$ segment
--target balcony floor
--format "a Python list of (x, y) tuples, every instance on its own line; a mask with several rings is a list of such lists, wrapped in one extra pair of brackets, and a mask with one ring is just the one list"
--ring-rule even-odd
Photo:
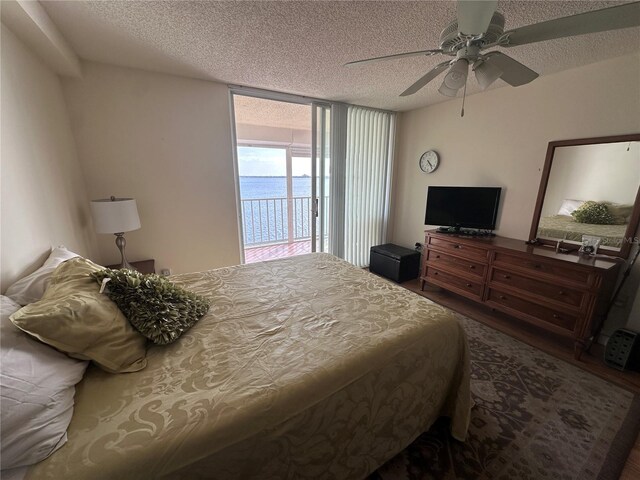
[(312, 252), (311, 251), (311, 240), (306, 240), (287, 243), (271, 245), (251, 247), (247, 247), (244, 251), (245, 255), (245, 263), (254, 263), (262, 261), (293, 256)]

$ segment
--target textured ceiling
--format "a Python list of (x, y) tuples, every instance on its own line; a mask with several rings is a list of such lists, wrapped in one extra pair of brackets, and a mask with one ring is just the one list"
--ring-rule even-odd
[[(388, 1), (336, 2), (314, 1), (226, 1), (220, 2), (148, 1), (53, 1), (42, 4), (81, 59), (244, 85), (393, 110), (407, 110), (447, 100), (436, 92), (439, 82), (435, 81), (416, 95), (400, 99), (399, 94), (432, 67), (443, 60), (440, 56), (407, 58), (349, 68), (342, 65), (346, 62), (369, 57), (438, 47), (440, 31), (455, 17), (456, 5), (451, 1)], [(517, 60), (544, 75), (640, 50), (640, 27), (536, 43), (504, 50)], [(627, 2), (601, 1), (498, 1), (498, 10), (506, 16), (506, 29)], [(477, 92), (476, 81), (470, 81), (468, 93)], [(506, 85), (499, 80), (495, 87)]]
[(311, 107), (307, 105), (296, 104), (238, 95), (234, 95), (234, 100), (235, 118), (237, 123), (242, 124), (306, 130), (311, 130)]

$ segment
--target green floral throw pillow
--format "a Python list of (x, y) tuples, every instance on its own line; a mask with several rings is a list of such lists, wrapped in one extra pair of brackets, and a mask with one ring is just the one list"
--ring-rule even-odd
[(571, 213), (571, 214), (578, 223), (601, 224), (611, 225), (616, 223), (616, 219), (609, 211), (606, 204), (593, 201), (586, 201), (577, 209)]
[(94, 279), (101, 285), (107, 279), (105, 292), (108, 296), (118, 307), (133, 326), (143, 335), (156, 344), (162, 345), (172, 343), (191, 327), (209, 310), (210, 300), (173, 284), (165, 278), (155, 274), (145, 275), (133, 270), (124, 269), (120, 270), (105, 269), (91, 274)]

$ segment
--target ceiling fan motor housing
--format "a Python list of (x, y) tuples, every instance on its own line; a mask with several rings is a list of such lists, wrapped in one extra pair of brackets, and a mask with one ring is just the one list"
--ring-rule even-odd
[[(440, 46), (443, 54), (451, 55), (455, 55), (459, 49), (466, 46), (468, 41), (473, 38), (459, 33), (457, 20), (453, 20), (441, 33), (440, 38)], [(479, 41), (483, 44), (492, 44), (498, 41), (504, 32), (505, 18), (500, 12), (494, 12), (488, 28), (486, 32)]]

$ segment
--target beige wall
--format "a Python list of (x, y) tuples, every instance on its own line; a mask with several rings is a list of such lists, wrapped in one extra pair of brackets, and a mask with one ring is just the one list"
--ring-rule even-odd
[[(89, 193), (92, 199), (107, 197), (111, 195), (132, 197), (137, 200), (142, 229), (126, 234), (129, 261), (156, 258), (156, 269), (171, 268), (174, 273), (197, 271), (240, 263), (230, 123), (229, 93), (227, 87), (216, 83), (93, 63), (84, 63), (82, 79), (67, 79), (62, 83)], [(101, 261), (112, 264), (120, 259), (112, 235), (98, 235)]]
[(39, 267), (46, 258), (51, 247), (62, 244), (82, 255), (93, 257), (97, 250), (93, 233), (90, 227), (88, 201), (59, 79), (2, 23), (1, 32), (1, 99), (0, 105), (1, 127), (0, 150), (1, 200), (1, 285), (2, 293), (14, 281)]
[[(408, 247), (423, 239), (426, 190), (428, 185), (457, 185), (500, 186), (504, 188), (497, 234), (527, 240), (548, 141), (640, 132), (640, 55), (634, 54), (539, 78), (528, 85), (495, 89), (466, 98), (465, 117), (460, 118), (460, 98), (402, 114), (399, 126), (394, 184), (392, 240)], [(640, 264), (624, 292), (629, 298), (624, 312), (613, 312), (607, 330), (625, 323), (630, 317), (629, 310), (638, 287)], [(420, 154), (433, 148), (441, 155), (441, 164), (433, 174), (422, 174), (417, 166)]]

